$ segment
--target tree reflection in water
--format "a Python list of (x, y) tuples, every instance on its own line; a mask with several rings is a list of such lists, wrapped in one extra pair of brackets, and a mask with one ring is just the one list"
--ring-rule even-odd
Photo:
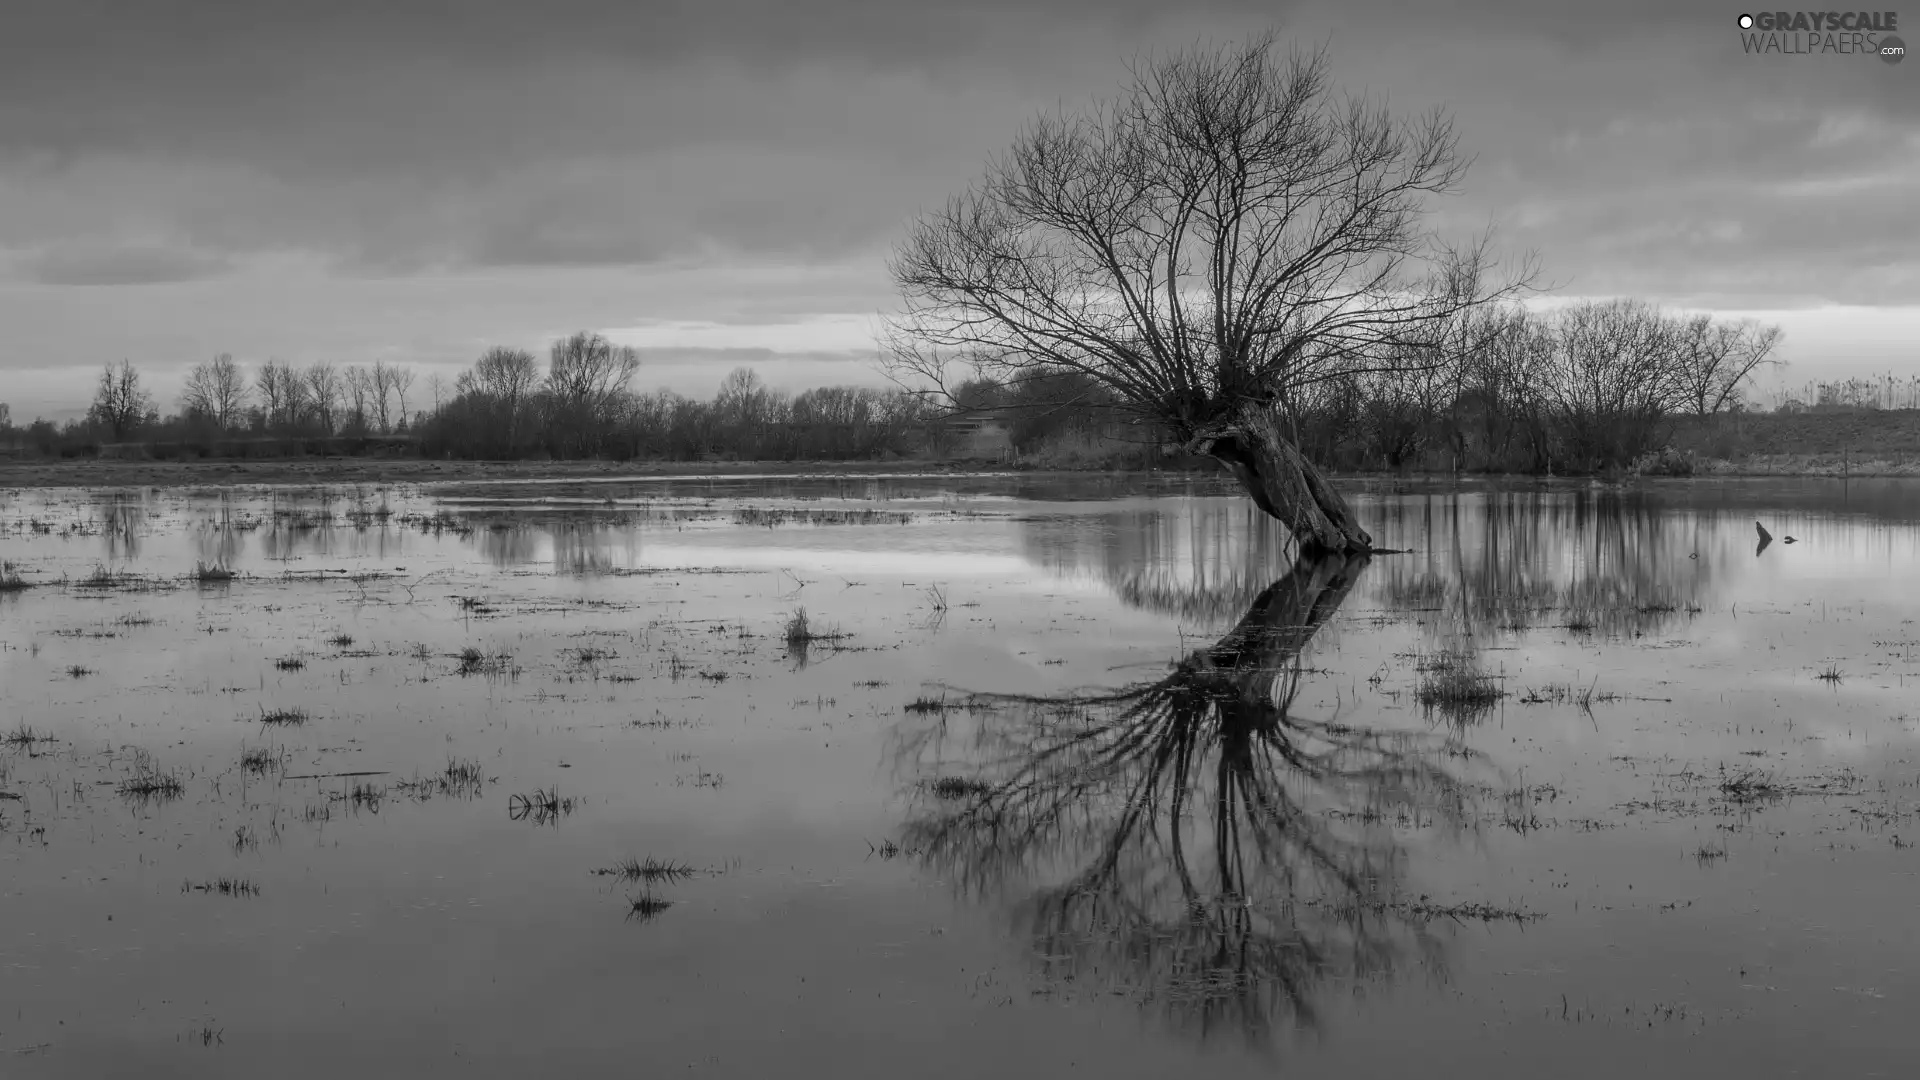
[(1018, 931), (1030, 939), (1049, 980), (1122, 991), (1203, 1035), (1237, 1029), (1264, 1046), (1282, 1024), (1314, 1027), (1329, 983), (1381, 977), (1414, 965), (1442, 973), (1441, 942), (1430, 921), (1437, 908), (1408, 895), (1406, 836), (1417, 830), (1471, 828), (1479, 784), (1472, 756), (1437, 733), (1374, 730), (1301, 715), (1302, 650), (1345, 600), (1367, 560), (1335, 556), (1301, 564), (1259, 594), (1238, 624), (1216, 642), (1189, 654), (1156, 682), (1115, 692), (1054, 697), (975, 696), (964, 720), (957, 714), (907, 738), (902, 759), (916, 774), (915, 805), (902, 842), (974, 898), (1011, 897)]

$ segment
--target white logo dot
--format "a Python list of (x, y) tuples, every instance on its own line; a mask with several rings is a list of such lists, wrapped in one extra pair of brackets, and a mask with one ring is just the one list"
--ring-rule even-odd
[(1754, 20), (1752, 16), (1744, 14), (1739, 16), (1738, 21), (1740, 28), (1745, 29), (1749, 29), (1753, 26)]

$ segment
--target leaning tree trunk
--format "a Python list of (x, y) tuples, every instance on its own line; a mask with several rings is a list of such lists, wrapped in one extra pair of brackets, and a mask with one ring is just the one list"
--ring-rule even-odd
[(1285, 524), (1293, 533), (1303, 554), (1371, 552), (1372, 538), (1359, 525), (1347, 503), (1327, 479), (1281, 432), (1275, 411), (1252, 404), (1242, 407), (1232, 419), (1200, 429), (1187, 444), (1187, 452), (1213, 457), (1226, 465), (1261, 510)]

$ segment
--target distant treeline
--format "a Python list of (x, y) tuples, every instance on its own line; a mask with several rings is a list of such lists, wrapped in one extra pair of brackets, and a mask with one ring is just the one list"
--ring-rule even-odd
[[(526, 349), (492, 348), (448, 385), (436, 375), (421, 385), (407, 366), (265, 363), (250, 373), (225, 354), (193, 368), (175, 413), (162, 417), (127, 361), (105, 368), (87, 417), (58, 427), (42, 419), (16, 429), (0, 404), (0, 446), (52, 456), (135, 453), (155, 457), (225, 457), (295, 453), (398, 454), (475, 459), (543, 458), (809, 460), (987, 456), (1039, 465), (1134, 467), (1194, 462), (1172, 453), (1167, 434), (1084, 374), (1047, 367), (1008, 383), (967, 381), (938, 396), (893, 389), (833, 385), (791, 394), (766, 387), (750, 368), (732, 371), (711, 401), (629, 388), (639, 371), (638, 353), (594, 333), (578, 333), (554, 342), (544, 363)], [(1364, 364), (1288, 391), (1277, 401), (1304, 453), (1330, 468), (1578, 473), (1631, 468), (1658, 471), (1677, 418), (1709, 418), (1751, 409), (1750, 378), (1764, 364), (1775, 363), (1780, 331), (1750, 322), (1668, 314), (1649, 304), (1625, 300), (1582, 303), (1540, 312), (1510, 307), (1462, 320), (1446, 347)], [(1901, 396), (1902, 386), (1891, 381), (1820, 385), (1778, 403), (1783, 410), (1861, 407)]]
[[(826, 386), (792, 394), (767, 387), (752, 369), (735, 369), (711, 400), (629, 389), (639, 369), (638, 353), (596, 334), (580, 333), (554, 342), (544, 365), (525, 349), (491, 348), (449, 385), (435, 376), (421, 384), (411, 368), (382, 362), (368, 367), (316, 363), (303, 368), (272, 360), (249, 372), (226, 353), (191, 369), (176, 412), (162, 416), (131, 362), (106, 366), (86, 417), (60, 425), (41, 419), (15, 428), (6, 405), (0, 403), (0, 444), (14, 452), (66, 457), (133, 454), (159, 458), (282, 456), (293, 454), (399, 454), (470, 459), (583, 458), (633, 459), (855, 460), (978, 453), (979, 445), (951, 407), (903, 390), (852, 386)], [(1006, 426), (1011, 435), (992, 457), (1037, 451), (1055, 430), (1088, 430), (1091, 413), (1071, 411), (1057, 423), (1037, 418)]]

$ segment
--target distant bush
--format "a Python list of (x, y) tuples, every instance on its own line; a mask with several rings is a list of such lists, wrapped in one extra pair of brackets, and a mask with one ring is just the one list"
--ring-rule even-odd
[(1633, 463), (1633, 472), (1642, 476), (1685, 477), (1696, 475), (1697, 467), (1696, 459), (1691, 452), (1681, 451), (1669, 446), (1642, 455)]

